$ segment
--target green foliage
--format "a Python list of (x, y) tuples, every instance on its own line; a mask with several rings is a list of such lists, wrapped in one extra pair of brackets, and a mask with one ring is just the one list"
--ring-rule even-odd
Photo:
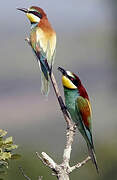
[(7, 131), (0, 129), (0, 175), (2, 175), (6, 174), (6, 169), (8, 169), (9, 161), (9, 160), (16, 159), (20, 157), (21, 156), (17, 154), (13, 154), (12, 151), (13, 150), (17, 148), (18, 146), (14, 144), (13, 143), (13, 139), (14, 138), (10, 137), (5, 138), (3, 137), (7, 135)]

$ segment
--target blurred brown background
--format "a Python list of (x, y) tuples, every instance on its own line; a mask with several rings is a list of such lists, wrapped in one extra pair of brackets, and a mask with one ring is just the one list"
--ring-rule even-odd
[[(17, 7), (23, 7), (27, 8), (33, 5), (41, 6), (47, 13), (50, 21), (57, 33), (57, 50), (54, 68), (54, 72), (62, 94), (63, 90), (61, 84), (61, 76), (57, 69), (58, 66), (62, 66), (67, 69), (79, 74), (80, 78), (87, 89), (91, 100), (93, 111), (93, 133), (97, 157), (100, 170), (100, 174), (98, 177), (91, 161), (79, 170), (74, 171), (71, 175), (71, 179), (104, 180), (113, 180), (117, 179), (117, 170), (116, 172), (117, 163), (117, 79), (117, 4), (116, 0), (92, 0), (56, 1), (52, 0), (42, 1), (23, 1), (13, 0), (11, 1), (2, 1), (0, 9), (0, 95), (0, 128), (7, 130), (9, 135), (14, 137), (15, 143), (19, 145), (17, 152), (22, 155), (22, 159), (10, 163), (10, 167), (8, 173), (5, 177), (6, 180), (24, 180), (19, 171), (18, 166), (22, 166), (31, 178), (36, 180), (39, 175), (43, 175), (44, 179), (56, 179), (51, 176), (51, 171), (43, 166), (37, 158), (35, 152), (45, 151), (58, 162), (61, 162), (61, 159), (65, 142), (65, 133), (66, 125), (56, 99), (52, 87), (48, 99), (44, 98), (40, 92), (40, 74), (38, 65), (31, 49), (24, 40), (26, 36), (29, 36), (30, 28), (30, 24), (24, 14), (16, 10)], [(73, 146), (71, 161), (71, 165), (84, 159), (87, 155), (87, 147), (81, 135), (77, 132)]]

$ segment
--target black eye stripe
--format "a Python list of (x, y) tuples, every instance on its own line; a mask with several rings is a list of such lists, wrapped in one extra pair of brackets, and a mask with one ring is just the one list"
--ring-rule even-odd
[(29, 11), (29, 13), (33, 14), (41, 19), (42, 17), (43, 16), (39, 13), (35, 11)]
[(72, 82), (75, 86), (78, 86), (78, 82), (77, 79), (74, 78), (70, 76), (67, 76)]
[(72, 81), (76, 80), (72, 77), (68, 75), (66, 76)]

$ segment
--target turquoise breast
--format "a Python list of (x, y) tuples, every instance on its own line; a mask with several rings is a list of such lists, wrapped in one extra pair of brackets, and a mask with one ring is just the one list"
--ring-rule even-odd
[(77, 119), (75, 115), (76, 111), (75, 113), (75, 102), (77, 98), (79, 95), (79, 94), (77, 89), (73, 90), (74, 89), (71, 90), (64, 87), (64, 91), (65, 101), (66, 106), (71, 116), (72, 120), (76, 123), (77, 123)]

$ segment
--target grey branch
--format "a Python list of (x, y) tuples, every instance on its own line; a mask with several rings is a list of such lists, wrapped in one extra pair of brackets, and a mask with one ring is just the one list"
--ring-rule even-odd
[(70, 173), (74, 170), (79, 168), (84, 165), (90, 160), (91, 160), (91, 157), (89, 155), (86, 159), (81, 162), (80, 162), (75, 165), (71, 167), (70, 167), (69, 171), (70, 169), (69, 173)]
[(44, 164), (45, 165), (49, 167), (54, 172), (53, 175), (56, 175), (59, 180), (69, 180), (69, 174), (74, 170), (79, 168), (87, 163), (91, 158), (89, 155), (85, 160), (84, 160), (71, 167), (70, 166), (69, 164), (71, 152), (72, 149), (71, 148), (73, 142), (73, 138), (75, 133), (75, 128), (74, 126), (74, 131), (69, 129), (67, 133), (67, 140), (63, 155), (63, 162), (60, 164), (55, 163), (51, 157), (49, 156), (44, 152), (41, 153), (42, 157), (38, 154), (40, 153), (36, 153), (38, 157)]
[[(83, 161), (79, 163), (72, 167), (70, 167), (69, 162), (70, 162), (70, 158), (71, 154), (72, 146), (73, 141), (76, 129), (76, 126), (71, 119), (61, 96), (56, 80), (53, 73), (49, 67), (49, 65), (47, 64), (49, 72), (50, 79), (52, 83), (53, 87), (54, 90), (58, 101), (62, 112), (65, 120), (67, 124), (67, 131), (66, 135), (67, 139), (65, 147), (63, 154), (63, 162), (60, 164), (55, 163), (53, 159), (50, 157), (44, 152), (41, 153), (41, 157), (39, 154), (40, 153), (36, 153), (38, 157), (43, 163), (45, 165), (49, 167), (53, 171), (53, 175), (56, 175), (59, 180), (69, 180), (69, 175), (71, 172), (77, 168), (79, 168), (88, 162), (88, 161), (92, 158), (88, 157)], [(24, 39), (27, 41), (30, 46), (31, 46), (31, 44), (29, 38)]]
[(55, 78), (53, 72), (51, 72), (50, 77), (54, 90), (57, 98), (60, 106), (61, 108), (61, 110), (63, 113), (64, 118), (67, 124), (67, 127), (68, 129), (73, 126), (73, 124), (68, 113), (65, 105), (61, 96), (57, 83)]
[(38, 152), (36, 152), (36, 153), (38, 157), (43, 163), (44, 164), (52, 169), (55, 169), (56, 167), (56, 163), (51, 159), (53, 158), (51, 158), (44, 152), (41, 153), (42, 157), (40, 156)]

